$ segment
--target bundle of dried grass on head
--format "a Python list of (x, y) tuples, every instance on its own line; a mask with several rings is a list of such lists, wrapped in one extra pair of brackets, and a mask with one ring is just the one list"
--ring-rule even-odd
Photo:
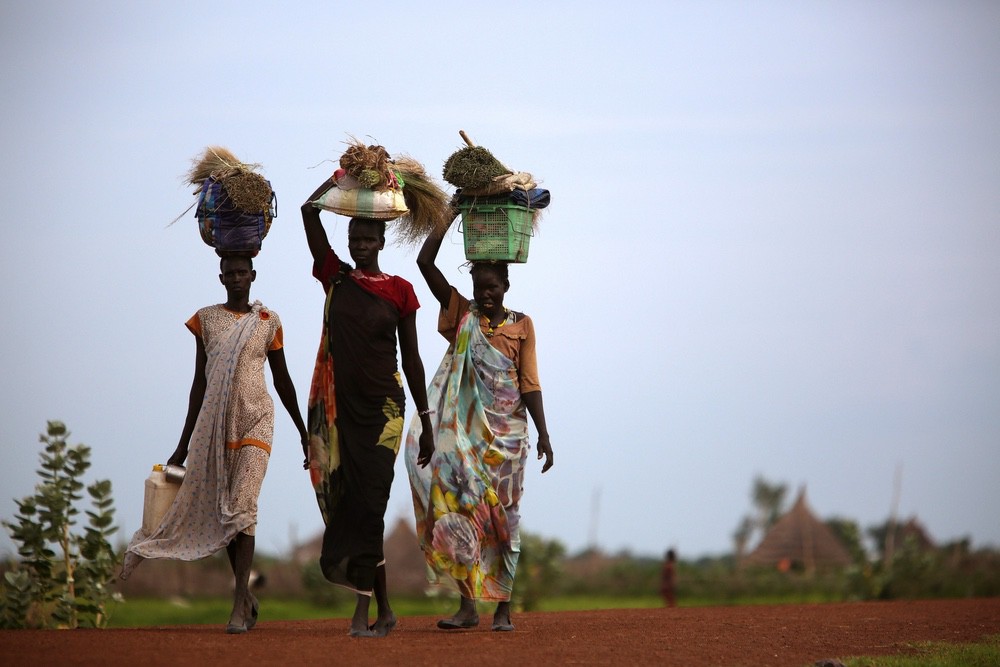
[(194, 207), (202, 240), (207, 244), (216, 248), (218, 254), (245, 254), (256, 255), (276, 213), (272, 205), (276, 200), (270, 183), (257, 172), (262, 165), (244, 163), (227, 149), (220, 146), (208, 146), (202, 154), (192, 160), (192, 165), (185, 177), (186, 182), (195, 186), (195, 201), (189, 209)]
[(451, 221), (448, 195), (430, 178), (421, 164), (411, 157), (404, 156), (394, 160), (385, 148), (379, 145), (365, 145), (355, 137), (349, 137), (348, 145), (339, 162), (341, 168), (350, 179), (335, 180), (339, 187), (346, 189), (358, 187), (376, 191), (394, 191), (402, 193), (407, 212), (397, 219), (393, 227), (395, 242), (401, 245), (410, 246), (418, 244), (432, 232), (443, 232)]
[(458, 188), (467, 189), (478, 189), (486, 187), (494, 181), (497, 177), (512, 173), (512, 171), (495, 158), (490, 151), (481, 146), (466, 146), (456, 151), (446, 160), (443, 170), (443, 176), (446, 181)]
[(187, 175), (187, 183), (196, 186), (195, 195), (199, 194), (206, 179), (213, 178), (220, 182), (236, 208), (247, 213), (257, 213), (269, 211), (273, 193), (271, 186), (265, 178), (256, 172), (261, 168), (261, 164), (249, 164), (241, 162), (232, 152), (222, 146), (209, 146), (201, 156), (192, 160), (192, 166)]
[(393, 161), (393, 166), (401, 183), (404, 197), (409, 213), (402, 218), (396, 234), (397, 242), (403, 245), (417, 245), (432, 233), (443, 233), (451, 223), (451, 214), (448, 195), (429, 177), (422, 165), (412, 158), (404, 156)]
[(377, 145), (366, 146), (357, 139), (352, 137), (348, 143), (348, 148), (340, 158), (340, 166), (363, 187), (375, 190), (382, 190), (397, 189), (398, 185), (391, 168), (391, 160), (389, 154), (384, 147)]

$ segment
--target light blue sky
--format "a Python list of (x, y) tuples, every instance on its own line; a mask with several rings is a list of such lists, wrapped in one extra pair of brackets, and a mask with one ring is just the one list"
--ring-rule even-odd
[[(436, 176), (465, 131), (512, 167), (532, 172), (554, 195), (524, 266), (512, 267), (508, 305), (532, 315), (538, 331), (541, 375), (556, 464), (545, 476), (532, 458), (523, 505), (523, 526), (577, 550), (591, 544), (656, 556), (672, 545), (684, 556), (730, 551), (732, 532), (747, 511), (753, 475), (806, 488), (816, 514), (857, 519), (863, 528), (888, 518), (894, 472), (902, 468), (899, 515), (918, 517), (938, 542), (970, 536), (976, 545), (1000, 544), (1000, 5), (989, 2), (663, 2), (438, 3), (68, 2), (4, 3), (0, 9), (0, 86), (3, 223), (0, 227), (0, 297), (7, 318), (1, 424), (0, 517), (12, 518), (15, 499), (31, 493), (45, 420), (62, 419), (94, 452), (91, 478), (111, 478), (124, 536), (140, 524), (143, 481), (151, 465), (169, 457), (182, 427), (195, 345), (182, 323), (199, 307), (222, 300), (215, 254), (200, 241), (192, 215), (167, 227), (194, 199), (181, 177), (206, 144), (224, 144), (247, 162), (261, 162), (278, 195), (278, 214), (259, 258), (254, 295), (283, 317), (289, 366), (304, 406), (319, 334), (323, 294), (313, 279), (297, 206), (332, 169), (349, 133), (418, 159)], [(274, 452), (260, 502), (258, 548), (276, 554), (322, 530), (290, 420), (279, 412)], [(446, 348), (434, 330), (435, 304), (414, 266), (415, 251), (392, 247), (383, 254), (382, 268), (411, 279), (424, 306), (417, 317), (428, 378)], [(387, 522), (413, 518), (404, 467), (399, 460)], [(459, 235), (453, 232), (440, 263), (455, 284), (468, 290)], [(344, 250), (345, 219), (324, 213), (331, 239)]]

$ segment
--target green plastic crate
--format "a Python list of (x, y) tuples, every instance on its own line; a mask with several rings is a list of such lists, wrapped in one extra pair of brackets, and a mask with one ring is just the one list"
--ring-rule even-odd
[(501, 261), (517, 263), (526, 263), (532, 231), (533, 209), (511, 204), (474, 204), (459, 207), (462, 215), (462, 229), (466, 259), (470, 261)]

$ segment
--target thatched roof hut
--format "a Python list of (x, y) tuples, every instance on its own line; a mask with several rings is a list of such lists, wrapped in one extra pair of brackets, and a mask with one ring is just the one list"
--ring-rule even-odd
[[(411, 595), (423, 594), (427, 586), (427, 577), (425, 560), (413, 527), (413, 519), (400, 517), (385, 537), (383, 547), (386, 564), (387, 587), (391, 593)], [(322, 549), (323, 534), (319, 533), (313, 539), (294, 550), (292, 556), (293, 561), (300, 564), (318, 560)]]
[(829, 527), (815, 516), (807, 505), (804, 487), (800, 492), (792, 508), (777, 520), (763, 538), (760, 543), (743, 561), (743, 565), (801, 569), (810, 572), (817, 569), (843, 567), (852, 563), (851, 555)]
[(912, 540), (919, 551), (930, 551), (935, 550), (936, 546), (923, 525), (918, 521), (916, 517), (911, 517), (905, 523), (897, 526), (896, 530), (895, 539), (897, 547), (902, 545)]
[(414, 595), (423, 594), (428, 586), (426, 562), (413, 527), (413, 519), (399, 518), (393, 529), (385, 538), (383, 548), (386, 561), (387, 586), (391, 593)]

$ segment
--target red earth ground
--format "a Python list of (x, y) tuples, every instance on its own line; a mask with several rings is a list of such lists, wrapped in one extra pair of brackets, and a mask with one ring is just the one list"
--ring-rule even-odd
[(864, 655), (873, 656), (910, 653), (921, 642), (967, 643), (1000, 633), (1000, 598), (964, 600), (837, 603), (807, 605), (677, 608), (522, 613), (515, 616), (515, 633), (491, 633), (489, 616), (481, 616), (481, 626), (471, 630), (438, 631), (433, 617), (404, 617), (389, 637), (376, 639), (349, 638), (347, 620), (266, 621), (266, 600), (262, 600), (261, 622), (246, 635), (225, 635), (222, 624), (76, 631), (24, 630), (0, 631), (0, 665), (105, 665), (201, 667), (234, 664), (250, 667), (269, 665), (470, 665), (479, 666), (552, 665), (808, 666), (822, 660)]

